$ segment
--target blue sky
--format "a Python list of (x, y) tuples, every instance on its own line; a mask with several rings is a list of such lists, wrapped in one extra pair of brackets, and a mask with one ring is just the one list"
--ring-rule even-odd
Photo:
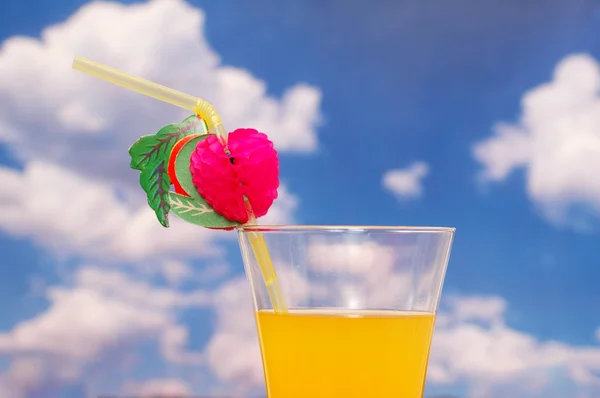
[[(600, 383), (599, 317), (595, 315), (600, 300), (597, 220), (600, 214), (600, 132), (599, 111), (600, 1), (505, 2), (501, 1), (412, 2), (386, 1), (197, 1), (165, 3), (187, 21), (180, 25), (139, 2), (135, 9), (101, 4), (88, 8), (89, 35), (74, 15), (86, 2), (6, 1), (0, 7), (0, 116), (0, 204), (8, 210), (0, 219), (0, 324), (6, 343), (0, 337), (0, 353), (9, 367), (30, 350), (42, 352), (47, 362), (48, 347), (7, 348), (16, 341), (15, 325), (51, 312), (56, 303), (45, 296), (51, 287), (99, 289), (107, 296), (106, 286), (76, 274), (97, 266), (153, 288), (175, 289), (157, 267), (179, 263), (212, 277), (176, 285), (179, 293), (199, 288), (214, 292), (237, 281), (243, 272), (236, 245), (232, 238), (209, 238), (197, 232), (207, 243), (186, 251), (178, 246), (155, 252), (162, 265), (104, 236), (105, 247), (77, 235), (86, 210), (111, 205), (114, 223), (129, 221), (122, 209), (138, 209), (137, 175), (126, 167), (130, 139), (181, 119), (180, 112), (66, 71), (74, 55), (83, 55), (202, 96), (230, 94), (215, 101), (233, 123), (255, 123), (279, 129), (274, 139), (281, 153), (281, 171), (286, 193), (275, 221), (311, 224), (455, 225), (457, 232), (442, 301), (457, 322), (443, 331), (456, 338), (473, 319), (460, 315), (464, 308), (483, 308), (491, 314), (480, 336), (503, 343), (498, 332), (536, 342), (506, 353), (506, 369), (477, 370), (486, 363), (453, 364), (440, 347), (440, 375), (429, 378), (430, 393), (454, 392), (473, 398), (512, 396), (535, 397), (593, 396)], [(75, 397), (93, 389), (89, 377), (114, 379), (115, 386), (128, 382), (87, 361), (86, 371), (73, 378), (50, 374), (31, 389), (9, 369), (0, 381), (27, 398), (37, 397), (34, 388), (70, 388)], [(202, 353), (223, 323), (218, 310), (190, 298), (190, 308), (156, 306), (155, 311), (171, 308), (189, 328), (188, 349)], [(135, 367), (131, 379), (193, 379), (194, 366), (167, 364), (155, 368)], [(239, 387), (216, 364), (198, 366), (208, 380), (219, 380), (203, 392), (260, 388), (254, 375)], [(36, 191), (49, 176), (71, 183), (55, 187), (76, 189), (85, 181), (87, 191), (72, 195), (68, 208), (51, 208), (52, 186)], [(518, 356), (543, 357), (546, 344), (557, 343), (571, 358), (543, 365)], [(132, 336), (170, 333), (140, 316), (140, 324), (127, 331)], [(156, 343), (127, 345), (133, 357), (160, 358)], [(394, 170), (404, 183), (396, 194), (385, 187), (383, 176)], [(522, 374), (553, 379), (544, 389), (527, 390), (533, 381)], [(252, 107), (274, 105), (280, 118), (256, 114)], [(25, 36), (37, 41), (50, 25), (57, 25), (37, 47), (14, 37)], [(143, 228), (151, 210), (140, 206), (136, 228)], [(111, 30), (107, 10), (123, 17), (121, 26)], [(25, 109), (32, 99), (21, 90), (31, 88), (40, 109)], [(78, 216), (52, 218), (58, 211), (79, 210)], [(38, 193), (43, 208), (24, 204)], [(87, 99), (82, 109), (72, 104), (69, 98)], [(120, 347), (119, 335), (101, 347)], [(200, 9), (205, 14), (203, 24), (192, 17)], [(426, 165), (419, 179), (411, 166)], [(218, 78), (229, 83), (213, 87), (211, 81)], [(96, 197), (99, 207), (81, 204)], [(576, 375), (579, 364), (590, 373)], [(217, 245), (223, 253), (206, 254)], [(292, 92), (296, 102), (282, 100)], [(74, 146), (81, 155), (67, 153)], [(134, 123), (125, 112), (139, 117)], [(288, 134), (289, 125), (301, 126)], [(103, 231), (118, 227), (102, 224)], [(226, 101), (238, 104), (229, 110)]]

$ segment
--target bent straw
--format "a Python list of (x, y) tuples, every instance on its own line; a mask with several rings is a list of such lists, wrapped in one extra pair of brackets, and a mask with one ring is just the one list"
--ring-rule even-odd
[(217, 135), (221, 138), (226, 138), (226, 133), (219, 116), (215, 109), (207, 102), (198, 98), (121, 71), (78, 56), (74, 60), (72, 67), (74, 69), (142, 94), (152, 97), (171, 104), (191, 111), (201, 116), (206, 120), (210, 132)]
[[(226, 133), (220, 118), (214, 107), (204, 100), (129, 74), (84, 58), (77, 56), (74, 60), (72, 68), (90, 75), (134, 91), (191, 111), (203, 118), (207, 123), (209, 132), (217, 135), (222, 141), (226, 142)], [(287, 308), (275, 270), (263, 235), (257, 232), (249, 232), (248, 237), (267, 288), (271, 303), (275, 312), (287, 312)], [(250, 218), (246, 225), (257, 225), (256, 219), (249, 202), (245, 199), (246, 209)]]

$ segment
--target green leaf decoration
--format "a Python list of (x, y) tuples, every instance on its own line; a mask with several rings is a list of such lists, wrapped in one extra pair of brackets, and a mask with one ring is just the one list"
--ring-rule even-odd
[(175, 173), (179, 182), (179, 183), (186, 193), (197, 200), (204, 200), (200, 195), (192, 181), (192, 176), (190, 171), (191, 155), (197, 146), (197, 143), (205, 139), (210, 135), (206, 134), (206, 135), (199, 136), (192, 139), (181, 148), (175, 161)]
[(230, 221), (215, 211), (203, 198), (199, 197), (199, 199), (180, 195), (174, 192), (169, 192), (168, 195), (171, 209), (177, 216), (190, 223), (205, 227), (220, 228), (234, 227), (239, 224), (234, 221)]
[(208, 134), (206, 123), (195, 114), (186, 118), (180, 123), (167, 125), (153, 135), (142, 136), (130, 147), (129, 152), (131, 159), (130, 167), (141, 171), (140, 178), (140, 184), (146, 193), (150, 207), (154, 210), (159, 221), (165, 227), (169, 227), (168, 215), (170, 208), (168, 197), (171, 183), (167, 170), (170, 153), (176, 143), (185, 136), (196, 134)]
[(165, 162), (159, 159), (154, 162), (143, 169), (140, 175), (140, 183), (142, 187), (147, 194), (148, 204), (154, 210), (159, 221), (164, 227), (168, 227), (169, 225), (168, 215), (170, 207), (168, 197), (171, 183), (166, 169)]
[(141, 171), (149, 165), (158, 159), (168, 160), (170, 152), (177, 141), (186, 136), (194, 134), (207, 134), (206, 123), (195, 115), (192, 115), (180, 123), (167, 125), (153, 135), (142, 136), (130, 147), (129, 152), (131, 159), (130, 167)]
[(177, 141), (184, 137), (175, 125), (169, 125), (164, 127), (157, 133), (153, 135), (143, 136), (138, 139), (131, 147), (129, 151), (131, 158), (130, 168), (142, 171), (150, 165), (158, 161), (165, 161), (168, 157), (171, 150)]

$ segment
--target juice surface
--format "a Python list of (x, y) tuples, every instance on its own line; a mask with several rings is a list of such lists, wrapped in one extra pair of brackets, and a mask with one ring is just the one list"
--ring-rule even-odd
[(386, 311), (292, 310), (286, 314), (276, 314), (271, 311), (260, 311), (256, 314), (264, 366), (268, 398), (274, 398), (422, 398), (430, 344), (434, 326), (435, 315), (427, 313)]

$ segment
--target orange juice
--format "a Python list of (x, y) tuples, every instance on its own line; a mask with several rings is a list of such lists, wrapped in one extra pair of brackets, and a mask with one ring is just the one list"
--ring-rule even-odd
[(428, 313), (386, 311), (292, 310), (286, 314), (277, 314), (270, 311), (260, 311), (256, 313), (268, 398), (422, 398), (435, 315)]

